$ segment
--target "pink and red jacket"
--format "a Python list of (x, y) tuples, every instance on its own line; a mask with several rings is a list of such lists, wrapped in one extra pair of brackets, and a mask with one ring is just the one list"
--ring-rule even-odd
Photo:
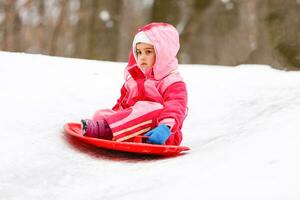
[(165, 124), (171, 127), (172, 134), (167, 141), (166, 144), (179, 145), (182, 140), (182, 133), (181, 131), (182, 125), (187, 113), (187, 93), (186, 86), (178, 71), (178, 62), (176, 56), (180, 47), (179, 42), (179, 36), (177, 30), (172, 25), (164, 23), (151, 23), (138, 30), (138, 32), (143, 31), (150, 40), (154, 47), (156, 55), (156, 60), (154, 66), (145, 74), (138, 66), (133, 54), (134, 47), (131, 51), (129, 60), (125, 72), (125, 82), (121, 89), (121, 95), (113, 109), (114, 111), (118, 111), (132, 107), (139, 101), (146, 101), (160, 103), (163, 107), (156, 119), (156, 125)]

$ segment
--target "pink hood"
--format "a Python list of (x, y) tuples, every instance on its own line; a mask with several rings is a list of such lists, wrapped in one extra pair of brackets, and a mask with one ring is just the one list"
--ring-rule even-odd
[[(178, 62), (176, 56), (180, 47), (179, 42), (179, 36), (177, 30), (172, 25), (165, 23), (151, 23), (138, 30), (138, 32), (143, 31), (147, 36), (150, 40), (154, 47), (156, 55), (156, 59), (155, 63), (153, 67), (153, 74), (155, 80), (160, 80), (168, 75), (173, 71), (177, 70)], [(125, 70), (125, 80), (128, 77), (130, 69), (137, 66), (137, 63), (134, 57), (133, 53), (134, 47), (131, 51), (129, 59), (128, 64)]]

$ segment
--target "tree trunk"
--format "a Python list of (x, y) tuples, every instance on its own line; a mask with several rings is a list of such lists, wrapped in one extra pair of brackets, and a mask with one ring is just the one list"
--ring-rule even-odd
[(52, 36), (49, 42), (49, 54), (52, 55), (56, 55), (57, 47), (57, 42), (63, 31), (64, 22), (66, 14), (66, 9), (68, 5), (68, 0), (61, 0), (60, 3), (60, 13), (53, 31)]
[(4, 22), (3, 40), (2, 49), (5, 51), (18, 51), (20, 48), (20, 33), (21, 21), (18, 15), (15, 4), (16, 4), (16, 0), (12, 0), (8, 1), (5, 1), (4, 6), (5, 21)]

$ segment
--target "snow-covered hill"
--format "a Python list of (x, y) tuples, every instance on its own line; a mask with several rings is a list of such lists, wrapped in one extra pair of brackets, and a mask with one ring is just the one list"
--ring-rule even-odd
[(15, 53), (0, 52), (0, 194), (0, 199), (122, 199), (128, 200), (137, 199), (200, 199), (205, 200), (218, 199), (243, 200), (247, 199), (276, 200), (298, 200), (300, 196), (299, 188), (300, 184), (300, 125), (299, 121), (300, 109), (300, 72), (285, 72), (272, 69), (268, 66), (250, 65), (233, 68), (218, 66), (192, 65), (181, 65), (180, 70), (188, 85), (189, 99), (189, 114), (183, 127), (184, 139), (182, 144), (191, 147), (191, 151), (184, 155), (172, 158), (161, 158), (121, 153), (99, 149), (81, 143), (65, 135), (63, 131), (64, 123), (91, 117), (96, 109), (103, 108), (111, 108), (119, 95), (119, 90), (123, 82), (123, 70), (125, 63), (104, 62), (62, 58)]

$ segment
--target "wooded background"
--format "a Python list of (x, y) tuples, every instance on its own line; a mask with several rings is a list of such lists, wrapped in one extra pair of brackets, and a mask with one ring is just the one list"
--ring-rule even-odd
[(291, 70), (300, 69), (300, 0), (0, 0), (0, 50), (9, 51), (35, 53), (59, 56), (116, 61), (127, 61), (132, 40), (137, 28), (150, 22), (167, 22), (173, 24), (180, 33), (181, 48), (178, 56), (180, 63), (191, 63), (235, 66), (242, 63), (253, 64), (268, 64), (276, 68)]

